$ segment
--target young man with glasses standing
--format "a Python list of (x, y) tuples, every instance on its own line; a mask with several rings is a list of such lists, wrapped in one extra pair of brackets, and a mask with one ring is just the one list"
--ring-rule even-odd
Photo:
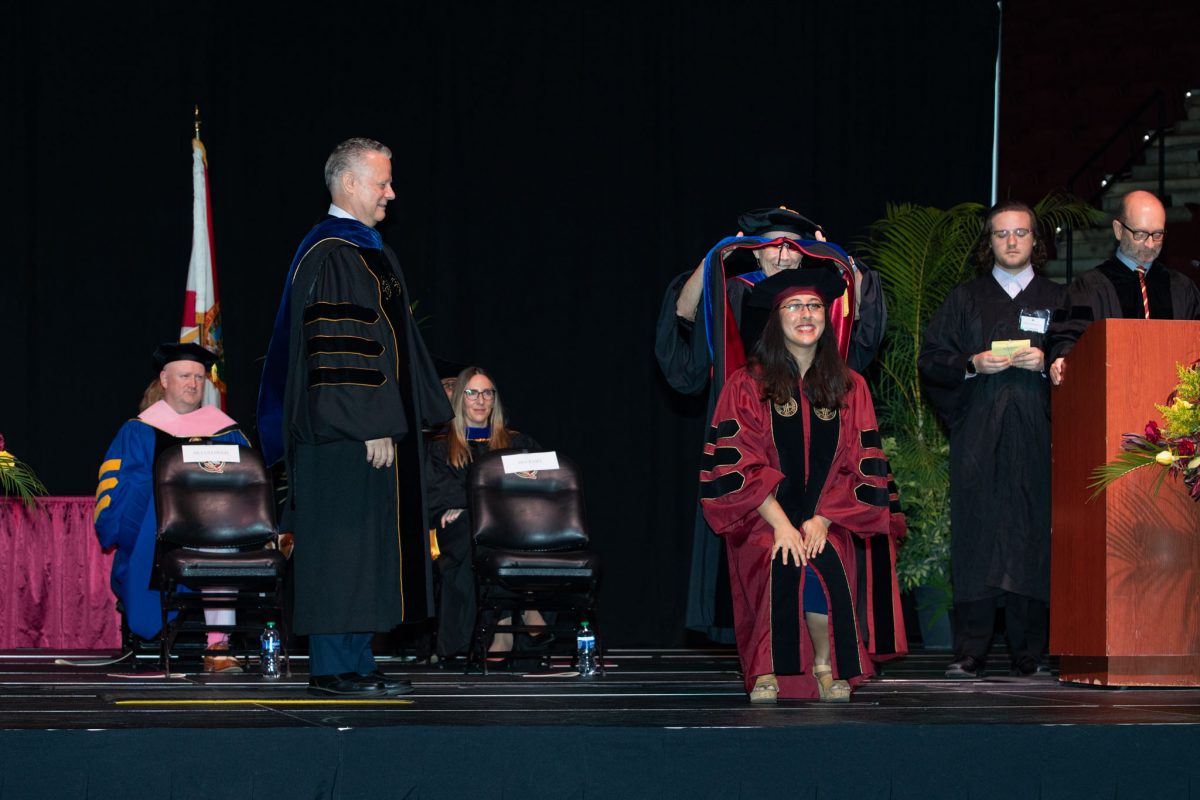
[(928, 396), (950, 428), (951, 547), (955, 657), (945, 674), (952, 679), (981, 677), (993, 637), (995, 612), (1003, 600), (1012, 674), (1022, 676), (1048, 674), (1042, 660), (1047, 646), (1050, 538), (1050, 406), (1043, 345), (1052, 311), (1060, 305), (1065, 288), (1036, 273), (1048, 259), (1034, 212), (1026, 204), (1009, 201), (990, 209), (974, 257), (980, 276), (952, 290), (926, 331), (918, 361)]
[(1110, 318), (1136, 318), (1193, 320), (1200, 319), (1200, 288), (1183, 274), (1169, 269), (1158, 260), (1165, 240), (1166, 211), (1159, 199), (1147, 191), (1134, 191), (1124, 196), (1120, 216), (1112, 221), (1114, 236), (1118, 244), (1113, 257), (1079, 276), (1070, 286), (1061, 316), (1051, 327), (1047, 350), (1051, 381), (1057, 386), (1065, 379), (1066, 356), (1090, 324), (1095, 321)]

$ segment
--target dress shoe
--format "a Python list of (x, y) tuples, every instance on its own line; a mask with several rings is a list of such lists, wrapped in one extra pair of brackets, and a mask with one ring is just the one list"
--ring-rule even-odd
[(526, 652), (539, 652), (544, 650), (556, 641), (556, 637), (554, 633), (548, 632), (544, 632), (540, 634), (525, 634), (526, 644), (522, 649)]
[(945, 677), (955, 679), (975, 679), (984, 676), (983, 662), (969, 655), (961, 658), (955, 661), (949, 665), (945, 672)]
[(228, 650), (230, 645), (226, 642), (221, 644), (216, 644), (209, 648), (210, 652), (217, 651), (215, 654), (203, 656), (203, 668), (206, 673), (241, 673), (243, 669), (241, 662), (237, 657), (219, 652)]
[(308, 693), (315, 695), (333, 695), (341, 697), (381, 697), (386, 695), (386, 689), (380, 681), (368, 676), (363, 676), (356, 673), (345, 673), (336, 675), (311, 676), (308, 686)]
[(1015, 661), (1011, 668), (1010, 674), (1015, 677), (1051, 677), (1052, 673), (1047, 665), (1040, 663), (1032, 657), (1028, 656), (1024, 656)]
[(365, 676), (359, 676), (367, 680), (373, 680), (383, 685), (386, 695), (391, 696), (398, 696), (412, 693), (414, 690), (410, 681), (406, 679), (389, 677), (377, 669)]

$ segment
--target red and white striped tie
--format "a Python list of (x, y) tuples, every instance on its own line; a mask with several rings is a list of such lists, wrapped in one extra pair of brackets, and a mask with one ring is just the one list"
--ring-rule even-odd
[(1150, 312), (1147, 289), (1145, 278), (1146, 269), (1144, 266), (1138, 265), (1136, 269), (1138, 276), (1144, 310), (1144, 315), (1146, 319), (1150, 319)]

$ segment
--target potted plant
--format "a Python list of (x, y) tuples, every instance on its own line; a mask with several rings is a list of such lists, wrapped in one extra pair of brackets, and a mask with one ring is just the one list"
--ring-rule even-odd
[(0, 433), (0, 491), (6, 496), (14, 494), (21, 498), (28, 509), (36, 506), (36, 495), (45, 495), (48, 490), (30, 467), (5, 449), (5, 440)]

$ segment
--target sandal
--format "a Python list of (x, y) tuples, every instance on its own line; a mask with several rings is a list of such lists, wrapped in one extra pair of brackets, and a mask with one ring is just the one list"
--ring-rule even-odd
[(749, 696), (751, 704), (774, 704), (777, 702), (778, 690), (777, 682), (774, 674), (765, 674), (757, 677), (753, 688)]
[(820, 701), (825, 702), (849, 702), (851, 694), (851, 688), (846, 680), (835, 680), (832, 676), (832, 668), (827, 666), (822, 670), (814, 667), (812, 674), (816, 680)]

